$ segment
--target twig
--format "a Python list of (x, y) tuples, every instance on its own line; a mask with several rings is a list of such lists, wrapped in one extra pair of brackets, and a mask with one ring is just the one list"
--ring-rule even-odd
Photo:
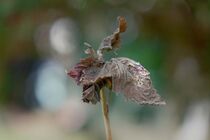
[(100, 90), (100, 95), (102, 110), (103, 115), (104, 123), (106, 134), (106, 140), (112, 140), (111, 127), (110, 128), (109, 114), (109, 110), (108, 105), (106, 99), (106, 97), (104, 93), (103, 88)]

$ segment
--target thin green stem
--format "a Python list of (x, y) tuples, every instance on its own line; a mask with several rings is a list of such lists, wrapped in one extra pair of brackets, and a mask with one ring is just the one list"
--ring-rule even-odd
[(100, 95), (102, 110), (104, 122), (105, 129), (106, 135), (106, 140), (112, 140), (111, 127), (110, 128), (109, 114), (109, 110), (108, 105), (106, 99), (106, 97), (104, 93), (103, 89), (100, 90)]

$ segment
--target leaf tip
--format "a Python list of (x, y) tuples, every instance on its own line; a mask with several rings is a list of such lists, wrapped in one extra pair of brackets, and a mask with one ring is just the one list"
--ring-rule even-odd
[(118, 24), (119, 28), (120, 33), (121, 32), (125, 32), (127, 28), (127, 23), (125, 18), (121, 16), (117, 16), (119, 17), (117, 18), (119, 23), (118, 22), (119, 26)]

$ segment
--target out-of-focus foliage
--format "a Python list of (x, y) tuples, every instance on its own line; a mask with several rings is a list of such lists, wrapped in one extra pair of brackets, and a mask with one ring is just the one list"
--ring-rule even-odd
[[(169, 139), (184, 140), (209, 140), (210, 95), (210, 2), (206, 0), (134, 0), (16, 0), (0, 0), (0, 139), (38, 139), (103, 139), (103, 133), (101, 117), (99, 108), (84, 104), (80, 101), (81, 91), (66, 75), (64, 71), (74, 65), (83, 56), (83, 42), (89, 42), (95, 49), (99, 46), (102, 38), (110, 34), (116, 26), (116, 17), (120, 15), (125, 17), (128, 23), (128, 29), (122, 36), (121, 49), (117, 51), (118, 56), (128, 57), (138, 61), (150, 71), (154, 86), (167, 102), (167, 107), (156, 107), (141, 106), (126, 102), (122, 97), (111, 94), (111, 120), (113, 128), (114, 139), (156, 139), (165, 140)], [(115, 53), (106, 56), (108, 59), (115, 56)]]

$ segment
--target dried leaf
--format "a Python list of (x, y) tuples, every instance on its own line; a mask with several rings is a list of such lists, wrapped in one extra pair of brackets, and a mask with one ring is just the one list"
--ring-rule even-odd
[(108, 51), (119, 48), (120, 40), (120, 33), (122, 33), (126, 31), (127, 25), (126, 21), (124, 17), (120, 17), (119, 15), (118, 20), (118, 27), (112, 35), (106, 37), (106, 39), (105, 37), (101, 43), (100, 47), (99, 48), (99, 52), (103, 53), (105, 50)]
[(102, 69), (95, 80), (96, 82), (98, 78), (99, 79), (103, 79), (109, 77), (113, 78), (112, 79), (112, 91), (116, 92), (117, 93), (122, 93), (127, 98), (125, 99), (131, 100), (139, 104), (163, 105), (165, 104), (165, 103), (156, 92), (157, 91), (153, 88), (152, 83), (150, 77), (150, 73), (140, 64), (130, 59), (126, 58), (112, 58), (111, 61), (107, 62)]
[(70, 77), (74, 78), (78, 85), (79, 84), (81, 83), (81, 78), (84, 73), (84, 70), (88, 68), (91, 68), (95, 61), (95, 59), (91, 57), (87, 57), (89, 58), (81, 59), (79, 63), (76, 64), (73, 69), (72, 69), (67, 73)]
[(100, 89), (105, 86), (104, 85), (105, 83), (103, 82), (104, 84), (101, 84), (104, 80), (93, 83), (95, 82), (93, 82), (96, 77), (100, 71), (104, 64), (104, 63), (100, 61), (93, 57), (87, 57), (89, 58), (81, 59), (79, 63), (75, 65), (75, 67), (68, 72), (68, 75), (73, 78), (74, 78), (78, 85), (82, 85), (83, 87), (83, 101), (88, 103), (91, 102), (92, 104), (96, 104), (99, 100), (100, 102), (99, 93)]
[(84, 85), (83, 88), (83, 100), (82, 98), (83, 101), (88, 103), (91, 102), (92, 104), (96, 104), (99, 100), (100, 102), (100, 97), (98, 93), (100, 92), (98, 90), (100, 89), (96, 89), (98, 88), (93, 84), (94, 85)]

